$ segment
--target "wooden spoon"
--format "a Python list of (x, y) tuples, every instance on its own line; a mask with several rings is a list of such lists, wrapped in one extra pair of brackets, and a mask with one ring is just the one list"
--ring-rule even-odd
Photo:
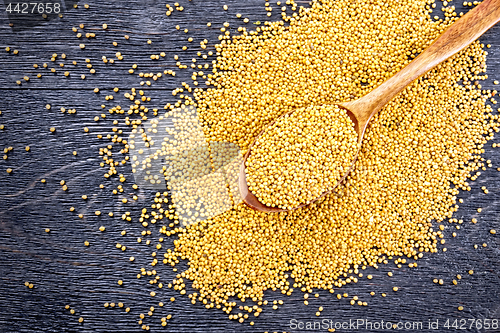
[[(450, 57), (464, 49), (500, 20), (500, 0), (484, 0), (481, 4), (471, 10), (451, 26), (409, 64), (393, 76), (365, 96), (353, 101), (340, 103), (338, 105), (346, 109), (349, 116), (355, 125), (355, 129), (358, 135), (358, 153), (366, 130), (371, 118), (401, 91), (419, 77)], [(250, 207), (260, 211), (269, 212), (278, 212), (286, 210), (280, 208), (267, 206), (261, 203), (254, 194), (250, 192), (246, 181), (245, 164), (253, 146), (264, 130), (256, 138), (247, 151), (240, 169), (239, 180), (239, 188), (242, 199)], [(333, 191), (345, 178), (352, 169), (357, 158), (357, 154), (354, 159), (350, 169), (341, 179), (334, 188), (318, 197), (315, 201)], [(297, 207), (298, 208), (305, 206), (305, 204)]]

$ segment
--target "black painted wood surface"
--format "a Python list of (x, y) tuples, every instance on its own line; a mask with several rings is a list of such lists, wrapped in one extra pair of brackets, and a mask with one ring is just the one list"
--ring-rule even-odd
[[(0, 159), (0, 332), (140, 332), (139, 314), (148, 312), (151, 306), (155, 307), (154, 315), (144, 320), (152, 332), (224, 332), (305, 331), (290, 327), (290, 321), (332, 320), (334, 324), (351, 320), (423, 322), (423, 332), (467, 331), (472, 332), (500, 332), (500, 328), (486, 330), (466, 325), (465, 330), (445, 329), (445, 320), (500, 319), (500, 237), (488, 232), (495, 228), (500, 232), (500, 171), (500, 152), (488, 143), (484, 156), (494, 164), (472, 186), (472, 192), (458, 195), (466, 200), (454, 217), (465, 219), (460, 231), (450, 226), (445, 231), (447, 252), (423, 256), (417, 268), (397, 267), (392, 263), (365, 272), (374, 276), (374, 280), (361, 279), (359, 283), (345, 287), (345, 292), (369, 303), (367, 307), (350, 305), (348, 299), (338, 300), (325, 291), (304, 306), (302, 293), (296, 291), (290, 298), (268, 292), (267, 300), (283, 299), (285, 303), (275, 312), (267, 305), (253, 327), (232, 321), (218, 309), (209, 310), (168, 288), (159, 289), (150, 285), (147, 278), (137, 279), (136, 274), (151, 261), (152, 247), (135, 241), (144, 228), (137, 222), (125, 222), (119, 217), (126, 211), (135, 212), (150, 204), (153, 192), (141, 189), (137, 190), (139, 201), (124, 206), (111, 191), (117, 183), (104, 180), (98, 150), (108, 143), (95, 137), (99, 133), (107, 134), (112, 126), (109, 119), (120, 119), (119, 127), (128, 132), (122, 117), (108, 116), (108, 120), (95, 123), (93, 118), (103, 112), (100, 105), (129, 104), (124, 102), (123, 93), (132, 87), (140, 88), (140, 77), (126, 73), (132, 64), (137, 63), (144, 72), (161, 72), (166, 69), (176, 70), (176, 77), (165, 76), (146, 89), (157, 108), (175, 100), (170, 91), (189, 79), (191, 69), (179, 71), (172, 56), (176, 53), (185, 64), (200, 50), (199, 42), (206, 38), (211, 50), (216, 42), (221, 24), (227, 20), (234, 28), (244, 23), (234, 15), (240, 13), (254, 22), (267, 20), (264, 1), (178, 0), (185, 10), (166, 17), (165, 1), (92, 1), (88, 10), (81, 1), (75, 10), (69, 0), (63, 18), (53, 17), (43, 23), (18, 22), (11, 28), (4, 7), (0, 3), (0, 123), (6, 126), (0, 133), (0, 148), (13, 147), (6, 160)], [(490, 45), (488, 60), (488, 78), (483, 85), (484, 89), (494, 89), (493, 80), (500, 79), (500, 26), (496, 26), (480, 39)], [(96, 39), (77, 38), (71, 28), (85, 24), (85, 32), (96, 32)], [(163, 281), (168, 283), (177, 274), (162, 265), (156, 265)], [(105, 65), (100, 57), (116, 58), (115, 52), (121, 52), (125, 60)], [(121, 88), (114, 102), (108, 102), (103, 99), (115, 87)], [(361, 327), (355, 330), (350, 326), (337, 332), (379, 332)], [(33, 69), (34, 62), (41, 66), (44, 62), (57, 69), (55, 74), (44, 68)], [(67, 60), (49, 61), (52, 53), (67, 54)], [(93, 76), (85, 66), (85, 58), (89, 58), (97, 71)], [(124, 308), (104, 308), (106, 302), (124, 302)], [(160, 318), (169, 314), (173, 316), (166, 327), (160, 327)], [(166, 57), (156, 61), (150, 59), (149, 54), (166, 52)], [(439, 321), (439, 330), (428, 329), (428, 320)], [(19, 86), (14, 82), (27, 75), (30, 81)], [(457, 273), (463, 276), (456, 287), (451, 283)], [(58, 111), (61, 107), (78, 111), (72, 115)], [(125, 253), (115, 247), (116, 242), (128, 246)], [(65, 179), (69, 191), (62, 191), (59, 181)], [(274, 2), (273, 20), (278, 18), (279, 8)], [(321, 317), (314, 316), (319, 306), (325, 307)], [(432, 283), (433, 278), (445, 280), (443, 286)], [(64, 306), (68, 304), (77, 312), (72, 315)], [(490, 194), (483, 194), (480, 186), (487, 186)], [(157, 239), (157, 230), (153, 227), (151, 239)], [(26, 280), (34, 284), (33, 290), (24, 285)], [(129, 177), (131, 172), (128, 166), (122, 171)], [(100, 97), (92, 91), (95, 87), (100, 88)], [(159, 293), (154, 298), (149, 295), (153, 289)], [(184, 44), (190, 48), (185, 52), (179, 50)], [(95, 217), (94, 210), (102, 211), (103, 215)], [(128, 184), (124, 193), (134, 192)], [(473, 217), (479, 219), (477, 224), (469, 223)], [(128, 259), (129, 255), (137, 258), (132, 264)], [(124, 281), (123, 287), (116, 284), (120, 278)], [(13, 168), (12, 175), (5, 172), (6, 168)], [(99, 226), (106, 226), (105, 233), (98, 230)], [(230, 6), (228, 12), (222, 9), (223, 4)], [(393, 293), (392, 286), (399, 286), (399, 291)], [(87, 44), (83, 51), (79, 46), (80, 42)], [(37, 73), (42, 73), (43, 79), (34, 78)], [(68, 78), (62, 74), (67, 70), (71, 72)], [(114, 218), (107, 215), (108, 211), (115, 212)], [(127, 236), (119, 235), (122, 230), (127, 230)], [(58, 65), (62, 62), (67, 64), (62, 70)], [(84, 194), (90, 196), (86, 201), (80, 197)], [(46, 184), (39, 183), (42, 178), (48, 179)], [(110, 26), (103, 32), (102, 23)], [(91, 243), (89, 247), (84, 246), (85, 239)], [(130, 313), (125, 313), (125, 307), (131, 307)], [(91, 133), (82, 131), (87, 125)], [(172, 303), (168, 300), (173, 296), (177, 299)], [(78, 219), (78, 212), (86, 216)], [(31, 152), (24, 151), (29, 144)]]

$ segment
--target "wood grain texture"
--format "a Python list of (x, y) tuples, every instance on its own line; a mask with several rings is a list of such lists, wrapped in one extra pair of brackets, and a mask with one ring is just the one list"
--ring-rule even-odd
[[(152, 332), (223, 332), (306, 331), (289, 329), (290, 319), (306, 321), (318, 320), (315, 314), (319, 306), (325, 307), (321, 318), (339, 322), (366, 318), (373, 321), (418, 321), (479, 318), (500, 319), (500, 238), (489, 233), (492, 228), (500, 229), (500, 173), (494, 169), (500, 166), (500, 153), (488, 143), (484, 157), (493, 161), (494, 168), (486, 171), (472, 185), (472, 192), (459, 194), (465, 201), (455, 216), (466, 221), (459, 232), (450, 227), (445, 230), (447, 252), (423, 256), (417, 268), (397, 267), (392, 263), (364, 272), (374, 276), (373, 280), (362, 279), (359, 283), (343, 288), (345, 292), (369, 303), (367, 307), (351, 306), (347, 299), (338, 300), (325, 291), (305, 306), (300, 291), (289, 297), (268, 293), (267, 300), (282, 299), (286, 302), (275, 312), (268, 305), (252, 327), (229, 320), (221, 311), (190, 304), (189, 299), (167, 288), (160, 290), (150, 285), (147, 278), (137, 279), (136, 274), (151, 261), (152, 246), (135, 242), (143, 228), (138, 221), (125, 222), (119, 216), (127, 210), (135, 214), (143, 207), (150, 204), (153, 193), (146, 190), (135, 191), (126, 182), (124, 194), (135, 193), (140, 197), (136, 203), (124, 205), (110, 192), (117, 184), (103, 179), (104, 169), (99, 167), (98, 150), (109, 142), (97, 139), (96, 133), (107, 134), (112, 126), (109, 120), (120, 119), (118, 127), (128, 131), (121, 117), (110, 116), (96, 125), (93, 118), (101, 113), (101, 105), (128, 104), (122, 96), (126, 88), (139, 87), (140, 77), (126, 73), (133, 63), (139, 64), (142, 72), (156, 72), (176, 68), (173, 54), (177, 54), (185, 64), (200, 50), (199, 42), (206, 38), (212, 46), (217, 39), (218, 27), (225, 21), (236, 27), (242, 22), (234, 17), (238, 11), (252, 22), (266, 20), (263, 1), (178, 0), (185, 10), (165, 17), (165, 2), (153, 0), (89, 2), (90, 9), (79, 8), (66, 11), (64, 17), (27, 29), (12, 30), (0, 3), (0, 111), (0, 122), (6, 129), (0, 132), (0, 148), (14, 147), (7, 160), (0, 160), (0, 332), (140, 332), (139, 315), (154, 306), (154, 315), (145, 319)], [(153, 106), (175, 101), (170, 92), (190, 77), (191, 70), (177, 72), (176, 77), (166, 76), (147, 89)], [(493, 79), (500, 79), (500, 26), (495, 26), (480, 39), (493, 46), (488, 50), (488, 78), (483, 85), (484, 89), (493, 89)], [(70, 29), (81, 24), (98, 35), (95, 39), (80, 41)], [(164, 282), (170, 281), (176, 274), (159, 264), (156, 268)], [(59, 68), (60, 58), (53, 64), (50, 60), (51, 53), (68, 54), (65, 69)], [(119, 50), (125, 60), (105, 65), (100, 57), (104, 54), (111, 58)], [(120, 308), (103, 308), (105, 302), (122, 302), (132, 310), (127, 314)], [(122, 89), (112, 104), (103, 99), (115, 86)], [(35, 70), (32, 65), (44, 63), (58, 68), (55, 74), (41, 68)], [(91, 76), (84, 64), (88, 57), (98, 72)], [(160, 318), (168, 314), (174, 315), (165, 328), (160, 326)], [(155, 62), (148, 55), (165, 51), (166, 57)], [(76, 115), (61, 114), (60, 107), (77, 109)], [(457, 287), (450, 283), (457, 273), (463, 276)], [(15, 81), (30, 75), (31, 81), (18, 86)], [(3, 50), (6, 46), (20, 50), (18, 56)], [(67, 181), (69, 190), (64, 192), (58, 182), (63, 179)], [(115, 247), (116, 242), (128, 246), (125, 254)], [(64, 307), (67, 303), (77, 311), (73, 316)], [(444, 279), (442, 287), (431, 282), (433, 278)], [(378, 332), (373, 330), (340, 330), (340, 332)], [(496, 332), (467, 328), (461, 332)], [(189, 29), (189, 34), (174, 29), (176, 25)], [(131, 171), (127, 166), (119, 171), (130, 177)], [(34, 283), (34, 289), (24, 287), (25, 280)], [(189, 45), (189, 52), (180, 52), (181, 45)], [(110, 25), (107, 32), (102, 31), (102, 22)], [(479, 189), (485, 185), (491, 193), (485, 194)], [(152, 240), (157, 239), (156, 228), (152, 228)], [(96, 86), (102, 90), (98, 96), (92, 91)], [(8, 176), (4, 170), (10, 167), (15, 171)], [(159, 293), (154, 298), (148, 294), (153, 289)], [(104, 233), (97, 231), (100, 225), (107, 227)], [(103, 211), (103, 215), (95, 217), (94, 210)], [(133, 264), (128, 261), (129, 255), (137, 258)], [(42, 79), (34, 78), (38, 71), (44, 75)], [(83, 51), (77, 46), (82, 42), (87, 45)], [(468, 222), (474, 217), (478, 219), (477, 225)], [(211, 29), (205, 25), (208, 21), (215, 23)], [(62, 76), (65, 70), (72, 72), (69, 77)], [(90, 127), (90, 133), (83, 133), (84, 126)], [(80, 316), (85, 318), (84, 324), (77, 323)], [(125, 282), (122, 287), (116, 283), (120, 278)], [(83, 245), (85, 239), (91, 243), (90, 248)], [(31, 153), (24, 150), (26, 145), (31, 145)], [(48, 179), (46, 185), (39, 182), (40, 178)], [(110, 210), (116, 214), (112, 219), (107, 214)], [(83, 219), (77, 218), (77, 212), (86, 215)], [(163, 309), (158, 306), (159, 300), (165, 302)], [(226, 13), (222, 8), (223, 4), (230, 6)], [(189, 36), (195, 38), (191, 44), (186, 41)], [(56, 127), (56, 133), (48, 132), (50, 127)], [(400, 288), (398, 292), (392, 292), (393, 285)], [(456, 310), (459, 305), (464, 305), (464, 311)], [(90, 196), (86, 201), (80, 197), (84, 194)], [(470, 268), (475, 272), (470, 276), (466, 273)], [(390, 278), (386, 275), (390, 270), (395, 274)], [(478, 207), (484, 208), (482, 213), (475, 212)], [(179, 270), (186, 266), (186, 262), (179, 264)], [(171, 296), (177, 297), (173, 304), (169, 300)], [(421, 332), (437, 332), (426, 328)], [(119, 235), (125, 228), (127, 236)], [(272, 15), (279, 15), (276, 7)], [(88, 77), (80, 80), (80, 73)], [(76, 212), (68, 211), (74, 205)]]

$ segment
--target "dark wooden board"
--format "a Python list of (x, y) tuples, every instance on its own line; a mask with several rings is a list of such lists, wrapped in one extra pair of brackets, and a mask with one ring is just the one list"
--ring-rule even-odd
[[(191, 305), (188, 298), (166, 287), (153, 298), (148, 293), (154, 289), (146, 278), (136, 279), (137, 272), (151, 261), (152, 246), (137, 243), (136, 239), (144, 228), (137, 222), (124, 222), (119, 216), (126, 211), (136, 211), (150, 203), (152, 192), (140, 189), (134, 192), (127, 184), (124, 193), (137, 193), (139, 201), (125, 207), (111, 191), (117, 184), (103, 179), (104, 169), (99, 167), (98, 150), (108, 142), (95, 137), (99, 133), (106, 134), (112, 126), (109, 119), (120, 119), (119, 127), (127, 131), (122, 118), (110, 116), (96, 125), (93, 118), (101, 113), (100, 105), (112, 106), (103, 99), (115, 87), (122, 89), (115, 95), (122, 105), (125, 88), (138, 87), (142, 78), (125, 73), (133, 63), (141, 64), (141, 71), (159, 72), (168, 69), (176, 70), (177, 76), (164, 76), (151, 87), (143, 88), (159, 108), (175, 100), (170, 91), (188, 81), (192, 70), (179, 71), (172, 56), (176, 53), (185, 64), (200, 50), (199, 42), (206, 38), (211, 49), (217, 38), (220, 25), (227, 20), (234, 28), (244, 23), (234, 15), (239, 12), (251, 22), (266, 20), (263, 1), (178, 0), (186, 10), (165, 17), (165, 2), (153, 0), (90, 2), (90, 8), (67, 9), (62, 18), (54, 18), (46, 23), (30, 27), (9, 27), (9, 20), (1, 3), (0, 24), (0, 123), (7, 127), (0, 133), (0, 148), (14, 147), (7, 160), (0, 160), (0, 332), (140, 332), (139, 315), (154, 306), (154, 315), (145, 320), (153, 332), (224, 332), (307, 331), (290, 328), (290, 320), (309, 321), (327, 319), (336, 323), (352, 320), (423, 322), (423, 332), (453, 332), (443, 327), (447, 319), (500, 319), (500, 238), (489, 233), (493, 227), (500, 231), (500, 173), (494, 169), (500, 166), (500, 152), (488, 143), (484, 157), (492, 160), (494, 168), (487, 170), (472, 186), (472, 192), (459, 194), (465, 201), (455, 216), (466, 221), (459, 231), (450, 226), (445, 231), (448, 251), (424, 256), (417, 268), (397, 267), (392, 263), (365, 272), (374, 276), (374, 280), (361, 279), (359, 283), (344, 288), (346, 292), (368, 302), (368, 307), (352, 306), (347, 299), (338, 300), (325, 291), (305, 306), (300, 291), (289, 297), (268, 293), (267, 300), (282, 299), (286, 302), (276, 312), (268, 305), (253, 327), (230, 320), (220, 310), (207, 310), (201, 304)], [(488, 78), (482, 86), (493, 90), (493, 79), (500, 79), (500, 26), (496, 26), (480, 39), (489, 45)], [(87, 31), (96, 31), (97, 39), (78, 41), (71, 27), (84, 23)], [(64, 78), (59, 60), (51, 64), (50, 55), (54, 53), (69, 55), (64, 62), (71, 75)], [(164, 282), (170, 281), (176, 274), (161, 264), (157, 269)], [(125, 60), (105, 65), (100, 58), (105, 53), (110, 59), (119, 50)], [(104, 308), (104, 302), (122, 302), (132, 310), (128, 314), (121, 308)], [(45, 63), (57, 68), (55, 75), (44, 68), (34, 69), (32, 65)], [(90, 59), (97, 73), (92, 76), (85, 66), (85, 58)], [(159, 326), (160, 318), (169, 314), (174, 315), (166, 327)], [(149, 54), (163, 52), (168, 56), (156, 61), (149, 59)], [(437, 331), (428, 328), (428, 320), (439, 320), (440, 327)], [(94, 210), (115, 212), (115, 217), (93, 215)], [(75, 115), (61, 114), (60, 107), (78, 110)], [(468, 327), (463, 332), (500, 332)], [(31, 81), (18, 86), (15, 81), (30, 75)], [(341, 329), (336, 331), (379, 332), (361, 327), (357, 330)], [(460, 273), (463, 278), (456, 287), (450, 282)], [(6, 46), (19, 50), (18, 56), (4, 51)], [(65, 193), (58, 183), (65, 179), (69, 188)], [(115, 247), (118, 242), (128, 247), (125, 253)], [(440, 286), (432, 282), (433, 278), (444, 279), (444, 285)], [(322, 317), (314, 316), (319, 306), (324, 306)], [(73, 315), (64, 308), (67, 303), (77, 312)], [(24, 286), (25, 280), (34, 283), (33, 290)], [(102, 90), (98, 99), (93, 91), (96, 86)], [(109, 25), (108, 32), (101, 32), (103, 22)], [(486, 185), (491, 193), (485, 194), (479, 189)], [(83, 52), (77, 45), (82, 42), (87, 45)], [(188, 52), (179, 51), (184, 44), (189, 46)], [(15, 169), (9, 176), (4, 170), (9, 167)], [(133, 264), (128, 261), (129, 255), (137, 258)], [(104, 234), (97, 230), (101, 225), (106, 227)], [(215, 24), (211, 29), (206, 26), (208, 20)], [(126, 281), (122, 287), (116, 283), (119, 279)], [(401, 289), (397, 292), (391, 291), (394, 284)], [(90, 127), (90, 133), (83, 133), (84, 126)], [(277, 19), (278, 10), (274, 9), (272, 18)], [(43, 73), (43, 79), (35, 79), (37, 73)], [(32, 147), (31, 152), (23, 150), (28, 144)], [(40, 178), (48, 179), (46, 185), (39, 182)], [(478, 219), (477, 225), (469, 222), (474, 217)], [(158, 307), (158, 301), (166, 302), (163, 308)], [(227, 12), (222, 9), (223, 4), (230, 5)], [(130, 167), (122, 171), (130, 177)], [(158, 237), (153, 227), (152, 241)], [(77, 323), (80, 316), (85, 319), (84, 324)], [(121, 230), (127, 230), (127, 236), (120, 236)], [(84, 213), (84, 219), (77, 218), (77, 213)], [(50, 127), (56, 127), (56, 133), (49, 132)], [(84, 194), (90, 197), (85, 201), (80, 197)], [(473, 275), (466, 274), (469, 269), (475, 270)], [(173, 304), (169, 300), (171, 296), (177, 297)], [(192, 44), (187, 42), (188, 37), (194, 37)], [(189, 35), (181, 31), (188, 27)], [(91, 247), (83, 246), (86, 239)], [(68, 211), (74, 205), (76, 212)], [(462, 304), (464, 311), (456, 310)]]

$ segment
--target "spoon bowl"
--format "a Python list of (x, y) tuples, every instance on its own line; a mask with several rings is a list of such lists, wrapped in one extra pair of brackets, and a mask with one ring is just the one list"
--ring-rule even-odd
[[(268, 206), (260, 202), (256, 196), (249, 190), (246, 178), (246, 169), (245, 164), (251, 152), (252, 148), (260, 137), (266, 130), (265, 128), (257, 135), (255, 139), (249, 147), (243, 158), (243, 161), (240, 168), (238, 183), (239, 187), (240, 195), (244, 202), (250, 207), (259, 211), (266, 212), (282, 212), (288, 210), (277, 207)], [(315, 201), (333, 192), (346, 178), (353, 168), (359, 154), (359, 150), (366, 127), (366, 125), (359, 126), (360, 122), (354, 112), (351, 111), (344, 106), (345, 103), (336, 104), (345, 109), (349, 118), (354, 122), (355, 131), (358, 135), (358, 151), (352, 161), (351, 165), (346, 173), (341, 178), (334, 187), (327, 191), (326, 191), (314, 200)], [(271, 126), (279, 119), (291, 114), (296, 111), (293, 111), (286, 113), (267, 125), (267, 128)], [(293, 210), (305, 207), (312, 202), (308, 202), (300, 205), (293, 209)]]

